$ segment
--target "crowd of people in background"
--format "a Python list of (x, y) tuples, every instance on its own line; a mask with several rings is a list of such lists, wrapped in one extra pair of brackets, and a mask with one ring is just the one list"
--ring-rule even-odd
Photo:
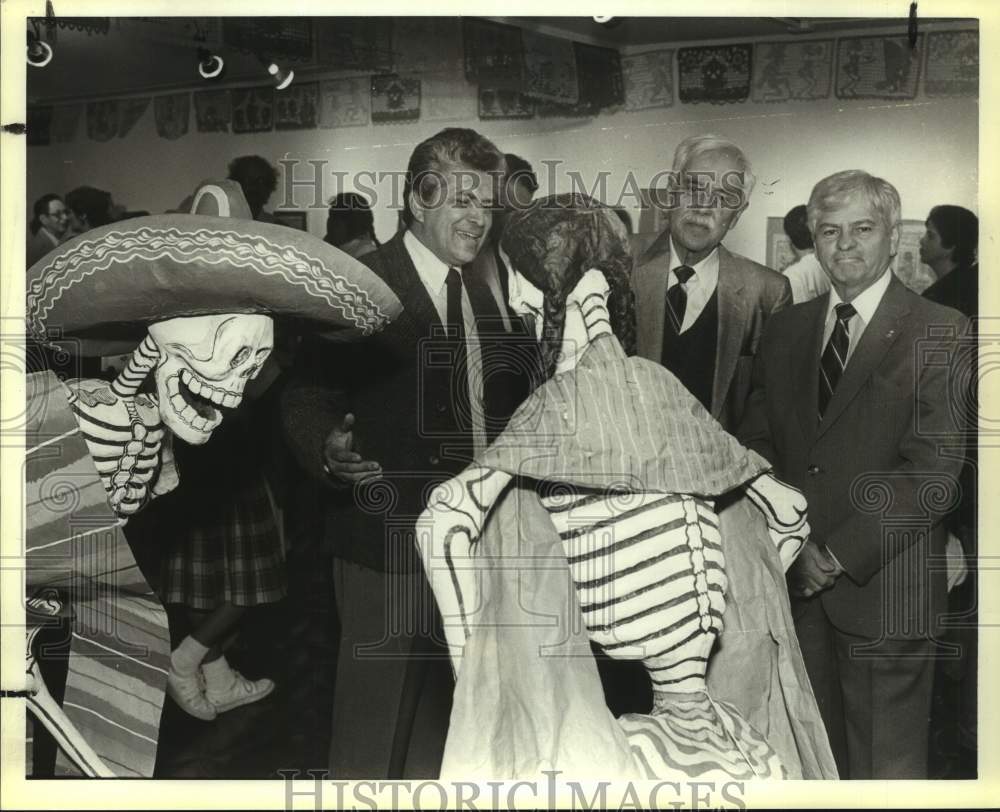
[[(928, 213), (919, 255), (939, 279), (920, 297), (891, 274), (900, 236), (900, 196), (890, 181), (850, 168), (818, 180), (812, 194), (783, 218), (796, 260), (781, 273), (726, 248), (725, 241), (750, 204), (755, 181), (749, 157), (730, 139), (702, 133), (678, 144), (672, 160), (680, 195), (663, 233), (633, 258), (634, 322), (628, 327), (638, 356), (668, 369), (727, 433), (766, 459), (777, 477), (805, 493), (812, 535), (787, 576), (800, 649), (841, 778), (926, 778), (936, 627), (952, 589), (967, 584), (951, 609), (966, 611), (975, 599), (963, 559), (976, 556), (974, 439), (952, 424), (950, 367), (915, 366), (913, 348), (937, 326), (952, 330), (940, 345), (953, 359), (978, 314), (977, 216), (963, 207), (939, 204)], [(501, 239), (510, 214), (530, 208), (540, 188), (531, 164), (473, 131), (452, 128), (419, 143), (410, 158), (399, 229), (380, 242), (369, 200), (345, 190), (330, 200), (324, 240), (375, 270), (403, 302), (403, 317), (367, 345), (341, 345), (289, 337), (242, 410), (206, 448), (180, 449), (183, 489), (159, 502), (132, 530), (131, 543), (160, 546), (162, 600), (184, 607), (187, 628), (177, 631), (168, 684), (171, 698), (187, 713), (203, 721), (270, 695), (274, 682), (248, 679), (228, 663), (223, 650), (251, 607), (279, 601), (288, 593), (282, 516), (288, 482), (277, 481), (259, 433), (282, 437), (297, 468), (292, 481), (311, 482), (323, 495), (313, 530), (333, 553), (331, 580), (341, 624), (329, 768), (338, 779), (436, 776), (444, 749), (453, 682), (441, 650), (440, 621), (412, 542), (413, 522), (426, 503), (428, 488), (457, 475), (484, 452), (539, 381), (536, 339), (557, 329), (540, 303), (535, 316), (511, 309), (514, 267)], [(882, 535), (881, 516), (862, 512), (852, 494), (852, 482), (878, 470), (899, 503), (915, 505), (920, 485), (938, 475), (962, 482), (962, 495), (949, 510), (928, 515), (928, 533), (903, 551)], [(33, 203), (27, 266), (82, 233), (131, 216), (108, 191), (83, 185), (64, 195), (46, 194)], [(746, 665), (725, 696), (757, 726), (768, 725), (765, 676), (777, 668), (763, 643), (742, 652)], [(279, 175), (266, 158), (248, 154), (228, 164), (228, 176), (239, 183), (255, 220), (276, 222), (267, 208)], [(963, 637), (963, 664), (948, 673), (963, 682), (963, 744), (975, 752), (975, 635)], [(601, 663), (611, 708), (638, 712), (652, 699), (619, 667)], [(388, 514), (358, 505), (365, 488), (380, 480), (395, 487), (396, 501)], [(411, 181), (432, 168), (442, 184), (439, 206)], [(449, 360), (439, 367), (418, 354), (424, 338), (438, 339)], [(971, 444), (966, 459), (936, 453), (941, 444)], [(885, 605), (908, 607), (914, 614), (886, 625)], [(697, 192), (717, 202), (708, 205), (685, 184), (692, 177), (716, 178)], [(735, 190), (721, 178), (739, 177), (736, 205), (717, 203)], [(949, 573), (929, 569), (928, 560), (948, 553)], [(853, 652), (867, 648), (885, 655), (862, 659)], [(627, 211), (616, 211), (627, 232), (633, 231)], [(505, 180), (494, 190), (490, 177), (499, 171)]]

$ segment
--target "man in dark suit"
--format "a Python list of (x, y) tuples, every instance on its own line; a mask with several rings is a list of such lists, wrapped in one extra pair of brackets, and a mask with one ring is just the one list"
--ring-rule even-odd
[(676, 148), (668, 193), (670, 206), (668, 227), (638, 259), (632, 280), (637, 302), (637, 354), (663, 364), (672, 371), (726, 429), (732, 432), (739, 423), (749, 390), (752, 362), (763, 327), (773, 313), (792, 303), (789, 282), (780, 274), (728, 250), (720, 244), (747, 207), (754, 180), (748, 160), (736, 144), (713, 134), (689, 137)]
[(331, 773), (340, 778), (436, 777), (442, 754), (453, 685), (446, 651), (441, 647), (440, 620), (413, 543), (414, 523), (433, 487), (460, 472), (496, 431), (505, 407), (492, 405), (488, 382), (493, 352), (480, 337), (501, 319), (496, 299), (478, 276), (462, 271), (478, 255), (490, 231), (496, 181), (504, 171), (504, 157), (491, 142), (472, 130), (448, 128), (418, 145), (410, 158), (404, 189), (404, 231), (363, 259), (392, 289), (404, 305), (403, 314), (382, 333), (355, 346), (307, 346), (283, 397), (284, 431), (294, 454), (307, 472), (342, 490), (342, 503), (326, 510), (326, 534), (333, 547), (335, 599), (340, 616), (341, 636), (334, 692)]
[(928, 733), (937, 619), (945, 607), (945, 572), (940, 566), (947, 537), (940, 519), (954, 499), (961, 459), (959, 372), (967, 320), (958, 312), (929, 302), (906, 289), (889, 270), (899, 242), (900, 203), (897, 191), (885, 181), (860, 171), (845, 171), (821, 180), (813, 190), (807, 211), (819, 261), (833, 284), (829, 294), (780, 312), (767, 324), (755, 362), (753, 388), (738, 437), (774, 463), (777, 477), (805, 491), (812, 535), (788, 575), (799, 641), (842, 777), (865, 779), (926, 777)]

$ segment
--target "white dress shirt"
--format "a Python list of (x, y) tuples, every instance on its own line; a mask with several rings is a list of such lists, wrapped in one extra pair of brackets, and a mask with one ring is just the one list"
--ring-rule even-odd
[[(463, 283), (462, 292), (462, 310), (466, 339), (467, 375), (472, 416), (474, 451), (477, 455), (486, 449), (485, 419), (483, 403), (483, 380), (480, 348), (474, 315), (467, 289)], [(433, 303), (443, 326), (447, 324), (447, 277), (450, 267), (439, 258), (409, 230), (404, 233), (403, 241), (418, 274)], [(461, 267), (455, 267), (458, 272), (462, 272)]]
[[(871, 320), (891, 281), (891, 271), (887, 268), (879, 279), (851, 301), (857, 313), (847, 322), (849, 343), (845, 366), (853, 354), (868, 324)], [(835, 288), (831, 288), (822, 345), (825, 348), (832, 334), (836, 320), (835, 305), (843, 303)]]
[(791, 288), (793, 303), (797, 304), (814, 299), (830, 290), (831, 285), (828, 277), (816, 257), (814, 252), (810, 251), (785, 268), (783, 273), (789, 281)]
[[(681, 334), (691, 327), (704, 309), (717, 287), (719, 270), (719, 254), (717, 246), (710, 254), (696, 264), (687, 266), (693, 269), (694, 273), (683, 286), (687, 296), (687, 300), (684, 317), (680, 330)], [(668, 291), (679, 282), (674, 272), (675, 269), (685, 264), (679, 260), (679, 254), (671, 236), (670, 241), (671, 268), (667, 287)]]

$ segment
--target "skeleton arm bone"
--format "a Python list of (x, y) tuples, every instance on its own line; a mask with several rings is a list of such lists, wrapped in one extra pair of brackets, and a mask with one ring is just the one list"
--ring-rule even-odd
[(470, 633), (470, 622), (479, 606), (476, 571), (473, 562), (478, 541), (489, 512), (513, 477), (509, 474), (485, 467), (472, 466), (435, 489), (416, 525), (416, 538), (425, 571), (432, 588), (443, 619), (445, 634), (456, 675), (465, 642)]
[(781, 482), (769, 473), (764, 473), (748, 484), (745, 491), (747, 496), (764, 515), (771, 538), (777, 549), (783, 568), (786, 572), (795, 560), (809, 536), (810, 528), (807, 519), (807, 502), (802, 492)]

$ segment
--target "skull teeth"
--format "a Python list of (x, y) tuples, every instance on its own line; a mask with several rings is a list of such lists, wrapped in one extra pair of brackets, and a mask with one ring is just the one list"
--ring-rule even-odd
[[(194, 375), (187, 369), (181, 369), (180, 374), (181, 382), (193, 393), (217, 405), (235, 409), (242, 402), (242, 394), (231, 392), (215, 387)], [(173, 386), (176, 387), (176, 381)]]

